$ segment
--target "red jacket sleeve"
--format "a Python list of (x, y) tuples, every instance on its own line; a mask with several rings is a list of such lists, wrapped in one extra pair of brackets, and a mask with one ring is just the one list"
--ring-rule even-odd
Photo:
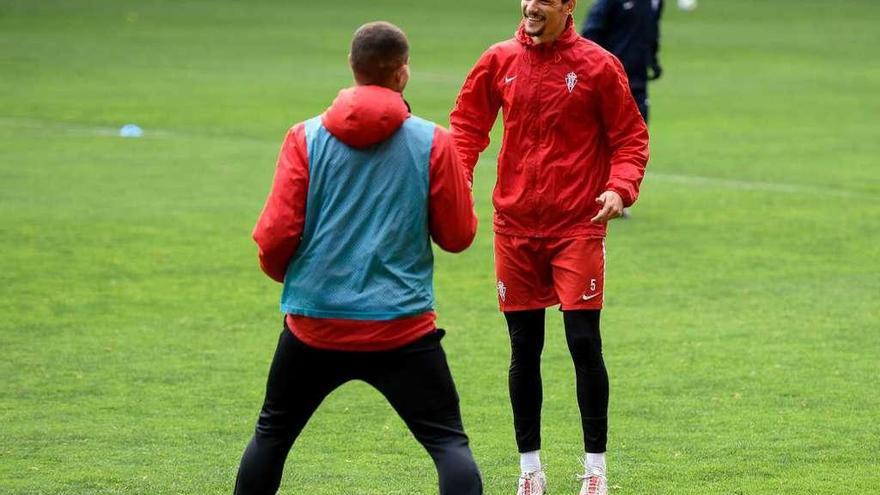
[(438, 125), (435, 129), (430, 159), (429, 178), (430, 183), (429, 204), (429, 225), (431, 236), (438, 246), (449, 252), (459, 252), (469, 247), (475, 237), (477, 224), (472, 192), (465, 177), (465, 172), (461, 166), (449, 133)]
[(289, 131), (283, 144), (278, 160), (272, 188), (252, 234), (259, 248), (259, 259), (262, 270), (275, 281), (283, 282), (289, 262), (299, 246), (305, 220), (309, 176), (308, 171), (308, 159), (304, 124), (298, 124)]
[(625, 206), (631, 206), (638, 197), (639, 187), (644, 175), (649, 156), (648, 147), (649, 141), (647, 127), (630, 92), (626, 74), (622, 65), (616, 58), (612, 58), (613, 65), (609, 65), (601, 74), (601, 114), (611, 153), (610, 159), (611, 169), (609, 179), (606, 185), (606, 190), (612, 190), (620, 194)]
[(501, 103), (501, 98), (494, 86), (496, 71), (494, 53), (490, 50), (482, 55), (468, 75), (459, 94), (454, 108), (450, 116), (450, 129), (461, 163), (466, 168), (468, 181), (472, 181), (473, 173), (479, 154), (490, 144), (489, 134), (495, 122)]

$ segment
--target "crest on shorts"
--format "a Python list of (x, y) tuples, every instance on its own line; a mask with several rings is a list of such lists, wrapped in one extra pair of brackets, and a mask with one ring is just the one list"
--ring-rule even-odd
[(507, 288), (503, 282), (499, 280), (496, 286), (498, 293), (499, 296), (502, 301), (505, 301)]
[(569, 72), (566, 76), (566, 86), (570, 94), (572, 92), (578, 80), (578, 76), (573, 72)]

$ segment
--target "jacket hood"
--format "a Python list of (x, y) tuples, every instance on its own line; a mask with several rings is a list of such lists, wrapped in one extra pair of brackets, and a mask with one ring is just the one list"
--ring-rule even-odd
[(560, 36), (552, 43), (536, 45), (530, 36), (526, 34), (524, 26), (525, 20), (521, 20), (520, 24), (515, 34), (515, 39), (523, 45), (531, 47), (540, 47), (544, 46), (553, 47), (563, 47), (573, 45), (581, 36), (574, 30), (573, 16), (568, 16), (564, 29)]
[(393, 135), (409, 116), (409, 110), (400, 93), (380, 86), (356, 86), (351, 88), (341, 90), (332, 104), (322, 116), (322, 121), (326, 129), (335, 137), (351, 147), (364, 148), (380, 143)]

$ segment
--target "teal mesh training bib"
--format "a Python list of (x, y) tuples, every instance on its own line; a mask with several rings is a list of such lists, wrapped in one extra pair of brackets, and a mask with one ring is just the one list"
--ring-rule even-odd
[(433, 309), (433, 262), (428, 223), (429, 165), (435, 124), (411, 115), (394, 135), (385, 141), (366, 149), (351, 148), (337, 139), (323, 126), (319, 116), (311, 119), (305, 124), (309, 165), (309, 184), (304, 231), (301, 243), (287, 269), (281, 301), (282, 312), (310, 317), (364, 320), (387, 320), (421, 314)]

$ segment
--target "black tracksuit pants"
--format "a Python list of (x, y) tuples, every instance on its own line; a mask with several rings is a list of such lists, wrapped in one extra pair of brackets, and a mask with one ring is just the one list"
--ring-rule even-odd
[[(432, 458), (437, 468), (441, 495), (478, 495), (482, 493), (482, 482), (462, 426), (458, 397), (440, 341), (444, 332), (439, 330), (401, 348), (380, 352), (349, 352), (320, 350), (308, 346), (296, 338), (285, 325), (269, 372), (265, 400), (257, 422), (255, 433), (247, 447), (242, 458), (234, 491), (236, 495), (274, 495), (280, 484), (285, 460), (296, 439), (323, 399), (336, 388), (351, 380), (363, 380), (383, 394)], [(356, 433), (357, 423), (342, 426)]]
[(647, 88), (647, 81), (643, 82), (634, 86), (632, 81), (630, 81), (630, 85), (631, 93), (638, 107), (640, 113), (647, 124), (649, 117), (649, 104)]
[[(541, 445), (540, 422), (543, 393), (540, 370), (541, 354), (544, 343), (544, 309), (523, 311), (505, 312), (511, 341), (511, 360), (509, 372), (509, 390), (513, 411), (516, 440), (520, 452), (538, 451)], [(585, 452), (602, 453), (606, 451), (607, 435), (607, 416), (609, 396), (609, 381), (603, 358), (599, 324), (600, 310), (578, 310), (574, 311), (563, 311), (566, 338), (575, 369), (577, 398), (582, 422)]]

